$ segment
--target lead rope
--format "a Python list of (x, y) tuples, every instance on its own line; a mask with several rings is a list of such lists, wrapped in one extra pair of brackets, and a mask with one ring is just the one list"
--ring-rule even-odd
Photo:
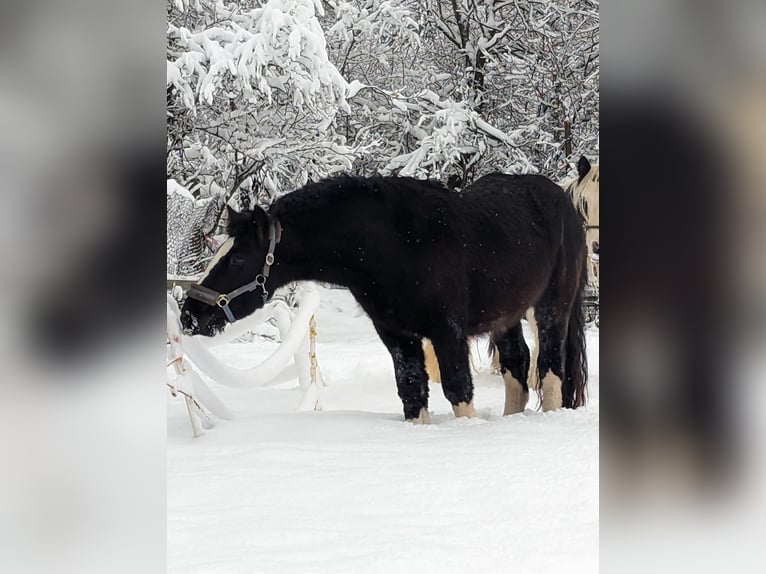
[[(317, 333), (315, 317), (316, 316), (312, 315), (309, 324), (310, 346), (310, 380), (312, 385), (317, 385), (317, 367), (318, 367), (316, 351), (316, 337)], [(315, 401), (314, 408), (315, 411), (319, 410), (318, 407), (318, 401)]]

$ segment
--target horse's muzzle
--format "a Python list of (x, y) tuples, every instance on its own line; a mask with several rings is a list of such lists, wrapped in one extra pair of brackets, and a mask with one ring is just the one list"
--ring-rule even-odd
[(200, 331), (200, 327), (197, 318), (193, 316), (191, 312), (187, 309), (182, 309), (180, 318), (182, 329), (183, 334), (188, 336), (198, 334)]

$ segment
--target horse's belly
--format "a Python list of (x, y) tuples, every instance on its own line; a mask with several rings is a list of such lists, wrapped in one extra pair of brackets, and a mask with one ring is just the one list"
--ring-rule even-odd
[(471, 335), (489, 332), (501, 332), (517, 324), (524, 316), (528, 308), (533, 307), (544, 291), (546, 284), (542, 278), (538, 279), (527, 275), (527, 281), (493, 288), (494, 282), (486, 283), (472, 290), (467, 325), (468, 330)]

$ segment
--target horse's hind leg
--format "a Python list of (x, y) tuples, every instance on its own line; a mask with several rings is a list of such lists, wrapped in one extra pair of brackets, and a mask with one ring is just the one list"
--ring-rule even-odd
[(492, 338), (490, 337), (488, 345), (488, 352), (490, 356), (491, 362), (490, 374), (494, 375), (501, 375), (501, 370), (500, 355), (498, 351), (497, 347)]
[[(429, 339), (423, 338), (423, 348), (425, 360), (425, 368), (429, 382), (441, 383), (441, 377), (439, 365), (433, 345)], [(494, 351), (494, 346), (491, 350), (492, 354), (493, 374), (500, 374), (499, 359), (497, 355)], [(478, 373), (479, 369), (476, 365), (470, 350), (470, 340), (468, 343), (469, 353), (469, 361), (473, 372)]]
[(564, 374), (564, 344), (567, 328), (567, 319), (568, 309), (562, 310), (544, 303), (538, 303), (533, 311), (537, 324), (539, 348), (537, 362), (537, 367), (542, 393), (542, 411), (549, 411), (563, 407), (562, 385)]
[(444, 395), (451, 402), (456, 417), (471, 417), (476, 416), (473, 404), (473, 384), (470, 370), (469, 351), (466, 338), (463, 331), (455, 321), (448, 321), (440, 328), (435, 329), (432, 340), (440, 368)]
[(529, 390), (526, 379), (529, 370), (530, 360), (530, 353), (523, 336), (521, 323), (519, 323), (500, 335), (492, 336), (499, 352), (500, 368), (505, 384), (505, 401), (504, 416), (522, 412), (526, 406), (529, 396)]
[(379, 336), (391, 354), (393, 361), (398, 394), (402, 401), (405, 420), (415, 423), (429, 423), (428, 402), (429, 391), (427, 375), (425, 369), (422, 342), (420, 338), (410, 337), (392, 333), (376, 326)]
[(535, 344), (533, 348), (529, 365), (529, 369), (526, 378), (528, 387), (535, 390), (539, 388), (540, 382), (537, 371), (538, 356), (540, 346), (538, 326), (533, 308), (529, 308), (525, 317), (535, 340)]

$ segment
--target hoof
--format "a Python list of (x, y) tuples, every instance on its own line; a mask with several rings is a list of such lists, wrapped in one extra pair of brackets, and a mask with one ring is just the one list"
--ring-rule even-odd
[(561, 379), (551, 372), (549, 371), (543, 379), (542, 382), (542, 391), (543, 395), (542, 402), (542, 408), (543, 412), (546, 412), (562, 408), (563, 403), (562, 398), (562, 384)]
[(421, 408), (418, 418), (405, 419), (409, 422), (416, 424), (430, 424), (430, 416), (428, 410), (425, 408)]
[(475, 417), (477, 416), (472, 402), (468, 403), (464, 402), (461, 402), (456, 405), (453, 405), (453, 410), (456, 417)]
[(514, 378), (510, 372), (504, 373), (505, 389), (505, 406), (503, 415), (505, 416), (518, 413), (523, 412), (528, 402), (529, 394), (522, 386), (520, 382)]

